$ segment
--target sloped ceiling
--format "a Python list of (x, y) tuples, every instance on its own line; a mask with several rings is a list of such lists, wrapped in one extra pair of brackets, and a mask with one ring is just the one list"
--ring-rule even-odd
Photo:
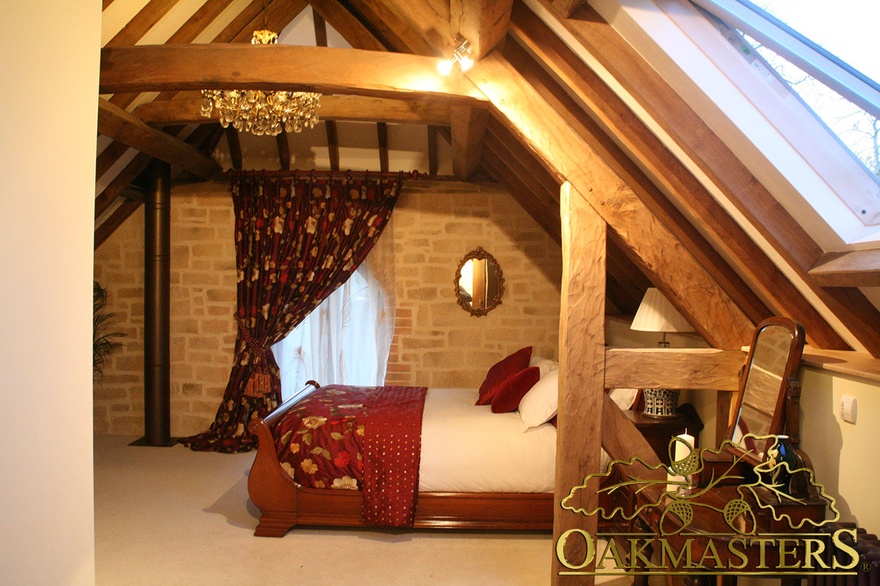
[[(713, 347), (732, 349), (747, 344), (755, 324), (772, 315), (787, 315), (802, 323), (814, 348), (861, 350), (880, 357), (880, 314), (859, 287), (878, 285), (878, 273), (854, 268), (818, 274), (813, 268), (830, 259), (708, 127), (632, 47), (585, 2), (462, 0), (257, 0), (104, 0), (106, 41), (102, 53), (96, 191), (96, 247), (142, 204), (142, 175), (154, 157), (172, 163), (177, 182), (217, 179), (225, 168), (248, 166), (248, 157), (263, 150), (259, 166), (347, 169), (348, 138), (356, 127), (376, 159), (370, 170), (411, 169), (419, 161), (430, 175), (453, 174), (461, 180), (492, 180), (503, 183), (551, 237), (560, 240), (559, 186), (566, 181), (596, 209), (609, 226), (608, 281), (610, 311), (633, 312), (648, 284), (659, 287)], [(253, 139), (199, 116), (200, 87), (290, 88), (323, 92), (320, 126), (307, 134)], [(760, 247), (700, 182), (581, 58), (585, 53), (601, 65), (663, 125), (675, 142), (760, 231)], [(437, 58), (449, 55), (459, 36), (469, 39), (478, 63), (468, 72), (441, 76), (436, 69)], [(249, 43), (253, 29), (314, 33), (307, 46), (252, 47)]]

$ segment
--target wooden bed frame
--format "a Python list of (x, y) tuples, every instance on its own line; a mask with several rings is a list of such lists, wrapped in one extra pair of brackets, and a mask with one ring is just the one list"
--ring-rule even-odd
[[(367, 526), (362, 519), (362, 492), (356, 491), (306, 488), (295, 482), (282, 468), (276, 453), (272, 430), (284, 413), (295, 404), (297, 397), (292, 397), (264, 419), (251, 424), (251, 430), (259, 436), (258, 450), (248, 478), (248, 488), (251, 501), (261, 510), (260, 520), (255, 530), (257, 536), (282, 537), (293, 527), (299, 525), (336, 526), (354, 527)], [(472, 493), (427, 492), (419, 494), (413, 528), (496, 530), (553, 530), (554, 493)]]

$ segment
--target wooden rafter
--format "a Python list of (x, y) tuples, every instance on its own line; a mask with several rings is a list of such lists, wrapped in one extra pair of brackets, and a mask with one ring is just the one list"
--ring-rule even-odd
[(276, 143), (278, 152), (280, 169), (284, 170), (290, 170), (290, 157), (291, 157), (287, 132), (283, 129), (276, 137)]
[[(818, 300), (834, 314), (841, 316), (840, 309), (859, 318), (841, 320), (851, 335), (873, 355), (880, 356), (880, 339), (875, 333), (880, 330), (880, 312), (858, 289), (822, 288), (812, 278), (808, 271), (823, 255), (821, 248), (777, 201), (764, 185), (757, 181), (747, 167), (689, 106), (629, 44), (589, 6), (580, 9), (575, 16), (561, 21), (569, 33), (606, 68), (675, 141), (749, 221), (792, 269)], [(827, 346), (841, 347), (828, 340)]]
[(117, 199), (129, 186), (147, 167), (152, 158), (143, 154), (137, 154), (113, 179), (95, 199), (95, 217), (96, 221), (116, 203)]
[(486, 136), (482, 162), (496, 180), (506, 184), (519, 203), (544, 229), (554, 241), (560, 242), (560, 224), (559, 183), (542, 167), (533, 158), (498, 121), (493, 119), (488, 125), (489, 131)]
[[(339, 170), (339, 153), (338, 130), (335, 120), (325, 120), (324, 124), (331, 170)], [(326, 25), (324, 20), (320, 13), (314, 13), (313, 18), (313, 25), (317, 47), (328, 47)]]
[(220, 165), (210, 157), (202, 153), (193, 147), (165, 133), (148, 126), (141, 120), (103, 99), (99, 99), (98, 129), (100, 133), (149, 155), (172, 164), (178, 165), (185, 170), (205, 179), (211, 179), (222, 171)]
[(101, 225), (96, 227), (94, 238), (94, 248), (97, 250), (110, 236), (120, 226), (143, 204), (140, 201), (125, 199), (111, 214)]
[[(641, 200), (670, 232), (728, 293), (736, 304), (754, 324), (771, 315), (770, 311), (733, 270), (726, 261), (706, 240), (687, 218), (675, 207), (642, 170), (610, 137), (607, 132), (590, 118), (568, 92), (578, 95), (583, 91), (580, 86), (569, 87), (564, 90), (515, 43), (508, 43), (505, 52), (535, 87), (568, 122), (571, 127), (587, 142)], [(699, 303), (699, 299), (688, 299), (692, 303)]]
[[(450, 19), (449, 3), (444, 1), (420, 0), (416, 2), (390, 2), (383, 0), (355, 0), (350, 3), (368, 14), (381, 17), (383, 23), (391, 29), (396, 39), (395, 50), (407, 50), (415, 54), (439, 57), (444, 55), (443, 48), (451, 46)], [(369, 22), (376, 22), (371, 17)]]
[[(492, 52), (465, 75), (486, 94), (505, 118), (510, 129), (534, 151), (548, 168), (554, 169), (584, 195), (627, 244), (640, 268), (657, 284), (703, 337), (714, 346), (727, 349), (740, 347), (750, 339), (754, 324), (742, 312), (718, 283), (681, 245), (676, 238), (569, 124), (504, 58)], [(699, 303), (693, 303), (690, 299), (700, 299)]]
[(231, 126), (230, 126), (225, 129), (225, 133), (232, 166), (233, 169), (240, 170), (243, 168), (243, 158), (238, 130)]
[(434, 176), (438, 175), (438, 142), (439, 128), (435, 125), (429, 125), (427, 129), (427, 144), (429, 167), (429, 175)]
[(656, 137), (594, 73), (588, 68), (530, 11), (518, 5), (512, 16), (510, 31), (515, 40), (551, 71), (554, 78), (560, 80), (585, 108), (586, 112), (636, 160), (650, 173), (652, 182), (670, 193), (691, 218), (696, 218), (713, 250), (720, 251), (749, 285), (733, 284), (726, 288), (735, 295), (737, 291), (755, 291), (757, 295), (739, 296), (737, 302), (755, 322), (760, 321), (769, 309), (775, 315), (797, 315), (809, 333), (811, 343), (824, 347), (845, 348), (846, 344), (827, 322), (701, 184), (660, 142)]
[(376, 124), (377, 130), (377, 139), (380, 171), (385, 172), (389, 171), (389, 156), (388, 133), (388, 127), (386, 123), (381, 122)]
[(324, 124), (325, 126), (327, 137), (329, 162), (331, 170), (336, 171), (340, 170), (339, 140), (338, 139), (337, 126), (332, 120)]
[(335, 0), (310, 1), (314, 13), (318, 14), (336, 30), (352, 47), (360, 49), (379, 51), (387, 50), (381, 41), (350, 11)]
[(138, 41), (169, 11), (177, 4), (179, 0), (150, 0), (116, 35), (107, 42), (105, 46), (109, 47), (118, 46), (128, 46), (133, 45)]
[[(438, 51), (427, 41), (419, 31), (420, 23), (414, 23), (403, 18), (391, 8), (392, 3), (379, 0), (348, 0), (345, 4), (346, 8), (368, 28), (375, 37), (387, 50), (408, 52), (417, 55), (439, 56)], [(334, 21), (328, 19), (332, 26)]]

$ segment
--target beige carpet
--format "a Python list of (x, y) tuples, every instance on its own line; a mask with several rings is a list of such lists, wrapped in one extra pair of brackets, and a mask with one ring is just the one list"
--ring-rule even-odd
[(549, 582), (553, 540), (548, 533), (418, 532), (296, 528), (280, 539), (253, 537), (259, 511), (248, 502), (246, 479), (254, 454), (231, 455), (193, 452), (184, 447), (158, 448), (127, 446), (135, 437), (97, 436), (95, 442), (95, 489), (97, 585), (102, 586), (137, 584), (158, 585), (331, 583), (364, 585), (381, 584), (541, 585)]

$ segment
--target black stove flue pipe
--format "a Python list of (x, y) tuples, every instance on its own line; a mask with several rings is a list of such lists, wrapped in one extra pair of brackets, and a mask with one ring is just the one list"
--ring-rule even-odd
[(145, 211), (144, 360), (144, 388), (145, 436), (133, 444), (145, 446), (171, 446), (177, 442), (170, 437), (170, 208), (170, 164), (160, 161), (154, 161), (151, 166), (149, 187), (146, 192)]

